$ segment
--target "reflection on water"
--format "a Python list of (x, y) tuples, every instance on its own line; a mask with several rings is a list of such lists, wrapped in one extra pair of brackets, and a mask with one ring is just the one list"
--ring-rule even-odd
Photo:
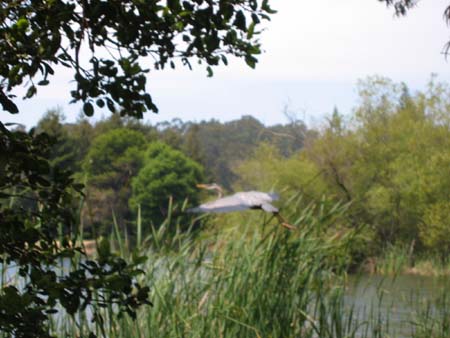
[(410, 337), (415, 327), (417, 320), (424, 309), (430, 305), (433, 312), (433, 304), (436, 304), (437, 299), (442, 296), (444, 290), (448, 289), (450, 284), (448, 277), (433, 277), (409, 275), (402, 275), (394, 277), (388, 277), (369, 275), (364, 275), (360, 276), (350, 276), (345, 295), (345, 303), (348, 309), (353, 309), (354, 316), (360, 321), (367, 321), (369, 317), (372, 321), (381, 321), (382, 326), (387, 327), (391, 337)]

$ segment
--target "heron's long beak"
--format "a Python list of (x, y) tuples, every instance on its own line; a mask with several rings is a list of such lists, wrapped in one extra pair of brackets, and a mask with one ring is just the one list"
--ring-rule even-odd
[(196, 187), (199, 188), (207, 190), (214, 190), (218, 192), (218, 197), (221, 198), (223, 194), (222, 188), (216, 184), (196, 184)]

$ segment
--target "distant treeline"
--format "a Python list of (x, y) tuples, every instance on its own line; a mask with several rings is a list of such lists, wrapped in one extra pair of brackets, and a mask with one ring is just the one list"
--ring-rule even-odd
[(227, 189), (231, 189), (236, 177), (232, 169), (233, 165), (249, 157), (261, 142), (273, 144), (285, 158), (295, 153), (303, 147), (304, 141), (310, 132), (302, 121), (294, 120), (286, 124), (280, 124), (267, 127), (255, 118), (251, 116), (243, 116), (241, 119), (223, 123), (216, 120), (197, 122), (184, 122), (179, 119), (152, 125), (132, 118), (123, 118), (116, 114), (92, 124), (82, 116), (74, 123), (65, 123), (64, 112), (59, 108), (47, 111), (36, 127), (36, 132), (45, 132), (57, 139), (52, 156), (52, 161), (66, 168), (76, 172), (82, 171), (83, 161), (88, 153), (92, 142), (100, 135), (108, 133), (115, 129), (125, 128), (141, 133), (148, 143), (158, 140), (182, 152), (205, 167), (207, 180), (216, 182), (222, 185)]

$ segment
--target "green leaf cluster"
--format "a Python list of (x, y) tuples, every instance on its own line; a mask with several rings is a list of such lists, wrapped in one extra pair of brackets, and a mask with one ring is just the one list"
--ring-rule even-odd
[[(18, 112), (12, 91), (26, 82), (28, 88), (25, 98), (31, 98), (36, 94), (39, 86), (49, 85), (56, 66), (63, 66), (72, 74), (75, 86), (71, 92), (72, 102), (83, 102), (84, 115), (92, 116), (97, 108), (107, 107), (111, 112), (116, 112), (116, 106), (121, 107), (121, 114), (142, 118), (144, 111), (159, 111), (146, 89), (147, 75), (150, 69), (163, 69), (167, 66), (175, 68), (177, 59), (184, 66), (191, 68), (191, 59), (206, 64), (207, 73), (212, 75), (212, 67), (227, 62), (228, 55), (244, 59), (248, 66), (254, 68), (261, 48), (257, 37), (261, 23), (274, 13), (267, 1), (249, 0), (206, 1), (202, 0), (102, 1), (39, 0), (35, 1), (4, 1), (0, 3), (0, 101), (3, 109), (12, 113)], [(152, 57), (153, 63), (144, 61), (148, 56)], [(91, 56), (85, 59), (86, 51)], [(107, 53), (99, 52), (106, 49)]]

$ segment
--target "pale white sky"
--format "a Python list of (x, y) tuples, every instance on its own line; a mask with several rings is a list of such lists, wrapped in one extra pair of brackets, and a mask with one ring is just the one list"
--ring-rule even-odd
[[(404, 81), (413, 89), (422, 89), (429, 79), (431, 73), (438, 73), (440, 81), (449, 79), (450, 65), (441, 53), (444, 45), (450, 37), (450, 31), (443, 19), (443, 13), (449, 0), (422, 0), (406, 17), (394, 18), (393, 10), (376, 0), (272, 0), (272, 7), (278, 10), (262, 36), (263, 53), (255, 70), (246, 67), (243, 61), (234, 61), (227, 67), (216, 68), (214, 78), (207, 78), (205, 70), (199, 67), (192, 72), (185, 69), (150, 72), (148, 88), (160, 110), (159, 115), (148, 112), (144, 120), (156, 122), (178, 118), (186, 120), (218, 119), (224, 121), (238, 118), (243, 115), (252, 115), (267, 124), (286, 123), (282, 108), (287, 104), (290, 110), (298, 112), (299, 117), (311, 121), (316, 121), (331, 111), (335, 105), (344, 113), (350, 112), (356, 101), (356, 80), (375, 74), (389, 77), (396, 81)], [(17, 100), (21, 114), (4, 116), (2, 121), (23, 123), (29, 127), (35, 124), (45, 111), (57, 105), (62, 106), (69, 122), (75, 120), (80, 110), (80, 105), (69, 105), (70, 75), (62, 71), (53, 78), (50, 86), (40, 89), (37, 96), (30, 100), (23, 101)]]

